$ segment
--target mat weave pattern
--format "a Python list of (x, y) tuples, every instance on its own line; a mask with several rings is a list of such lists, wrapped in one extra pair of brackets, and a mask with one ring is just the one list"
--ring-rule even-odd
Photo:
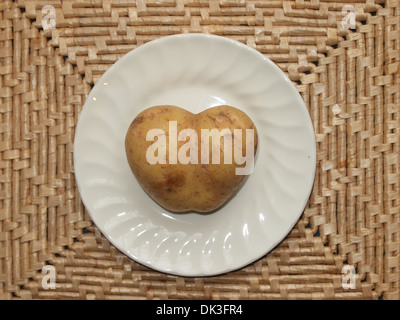
[[(400, 299), (400, 183), (399, 172), (400, 124), (400, 0), (353, 0), (335, 2), (327, 0), (266, 1), (262, 0), (167, 0), (163, 1), (125, 0), (39, 0), (0, 1), (0, 299), (323, 299)], [(146, 42), (166, 35), (193, 32), (211, 33), (238, 40), (258, 50), (274, 61), (291, 79), (301, 94), (310, 112), (317, 139), (317, 169), (314, 188), (304, 213), (287, 238), (262, 259), (240, 270), (212, 278), (185, 278), (162, 274), (133, 262), (111, 245), (93, 224), (81, 201), (74, 178), (73, 157), (74, 130), (86, 97), (100, 76), (124, 54)], [(42, 7), (50, 4), (56, 8), (56, 29), (43, 30), (41, 23), (44, 18)], [(56, 271), (56, 289), (44, 289), (41, 281), (45, 275), (41, 271), (44, 265), (53, 265)], [(356, 273), (356, 288), (347, 290), (342, 287), (343, 265), (354, 266)], [(346, 4), (354, 7), (357, 22), (355, 30), (344, 29), (341, 23), (344, 16), (342, 9)]]

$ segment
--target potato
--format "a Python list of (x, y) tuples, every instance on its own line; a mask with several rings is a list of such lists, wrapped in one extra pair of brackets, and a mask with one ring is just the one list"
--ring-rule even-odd
[(230, 106), (220, 106), (207, 109), (197, 115), (175, 106), (155, 106), (145, 110), (135, 117), (126, 134), (125, 144), (127, 159), (134, 176), (148, 195), (160, 205), (169, 211), (178, 212), (194, 211), (204, 213), (214, 211), (228, 201), (237, 191), (247, 175), (252, 172), (258, 141), (257, 131), (253, 122), (243, 111)]

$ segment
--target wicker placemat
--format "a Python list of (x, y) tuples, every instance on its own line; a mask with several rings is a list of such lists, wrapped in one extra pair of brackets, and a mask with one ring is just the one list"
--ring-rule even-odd
[[(0, 299), (151, 299), (155, 298), (184, 299), (379, 299), (400, 299), (400, 191), (399, 170), (400, 122), (400, 48), (399, 31), (400, 4), (398, 0), (349, 0), (345, 2), (314, 0), (279, 1), (225, 0), (214, 1), (192, 0), (102, 0), (0, 1)], [(81, 202), (74, 178), (73, 159), (74, 130), (85, 98), (101, 75), (122, 55), (147, 41), (171, 34), (199, 32), (223, 35), (243, 42), (263, 53), (279, 65), (296, 85), (310, 111), (317, 138), (317, 170), (314, 188), (305, 212), (288, 237), (276, 248), (262, 259), (241, 270), (211, 278), (184, 278), (162, 274), (133, 262), (110, 244), (95, 227)], [(342, 287), (344, 265), (355, 269), (355, 288)], [(54, 17), (41, 11), (46, 4), (54, 7), (56, 28), (43, 30), (42, 23)], [(51, 271), (43, 266), (55, 267), (56, 289), (42, 285)], [(356, 19), (355, 31), (342, 24), (344, 16), (353, 14)], [(350, 6), (349, 12), (341, 12), (345, 5)]]

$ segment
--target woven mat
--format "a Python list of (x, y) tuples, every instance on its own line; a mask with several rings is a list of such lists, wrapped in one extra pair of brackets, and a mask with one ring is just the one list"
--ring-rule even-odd
[[(343, 3), (324, 0), (271, 1), (257, 0), (162, 0), (90, 0), (38, 0), (0, 1), (0, 299), (333, 299), (400, 299), (400, 191), (399, 168), (400, 126), (400, 43), (399, 36), (400, 2), (396, 0), (349, 0)], [(309, 109), (317, 139), (317, 170), (314, 189), (303, 215), (286, 239), (265, 257), (241, 270), (211, 278), (185, 278), (162, 274), (135, 263), (111, 245), (93, 224), (81, 201), (74, 178), (73, 157), (74, 130), (86, 96), (99, 78), (115, 61), (129, 51), (150, 40), (172, 34), (190, 32), (212, 33), (236, 39), (258, 50), (274, 61), (293, 81)], [(42, 7), (51, 4), (56, 10), (56, 29), (42, 30)], [(355, 30), (342, 28), (342, 7), (352, 5), (357, 20)], [(40, 272), (45, 265), (54, 266), (56, 273), (56, 289), (46, 289), (41, 282), (47, 274)], [(353, 267), (356, 273), (355, 289), (342, 287), (342, 268), (346, 265)]]

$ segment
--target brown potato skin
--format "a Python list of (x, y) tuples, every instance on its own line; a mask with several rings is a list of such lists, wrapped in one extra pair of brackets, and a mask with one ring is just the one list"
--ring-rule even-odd
[[(142, 187), (150, 197), (167, 210), (174, 212), (181, 212), (194, 211), (202, 213), (212, 212), (228, 201), (238, 189), (246, 176), (235, 174), (235, 169), (240, 166), (236, 164), (232, 152), (232, 164), (224, 164), (223, 139), (221, 139), (220, 164), (211, 164), (211, 140), (209, 153), (210, 157), (209, 164), (201, 164), (201, 146), (200, 141), (201, 129), (220, 129), (229, 128), (233, 134), (234, 129), (254, 129), (254, 154), (256, 154), (258, 143), (258, 136), (256, 128), (253, 122), (242, 110), (229, 106), (219, 106), (207, 109), (197, 115), (179, 107), (166, 105), (148, 108), (135, 117), (126, 133), (125, 145), (127, 160), (134, 175)], [(178, 134), (182, 129), (189, 128), (196, 130), (198, 137), (198, 164), (181, 164), (178, 159), (178, 164), (169, 164), (168, 147), (168, 141), (169, 121), (177, 121), (177, 130)], [(146, 135), (148, 131), (155, 128), (163, 129), (167, 136), (167, 164), (149, 164), (146, 158), (146, 151), (155, 141), (146, 141)], [(188, 141), (178, 141), (177, 150)], [(246, 150), (244, 137), (241, 150)]]

